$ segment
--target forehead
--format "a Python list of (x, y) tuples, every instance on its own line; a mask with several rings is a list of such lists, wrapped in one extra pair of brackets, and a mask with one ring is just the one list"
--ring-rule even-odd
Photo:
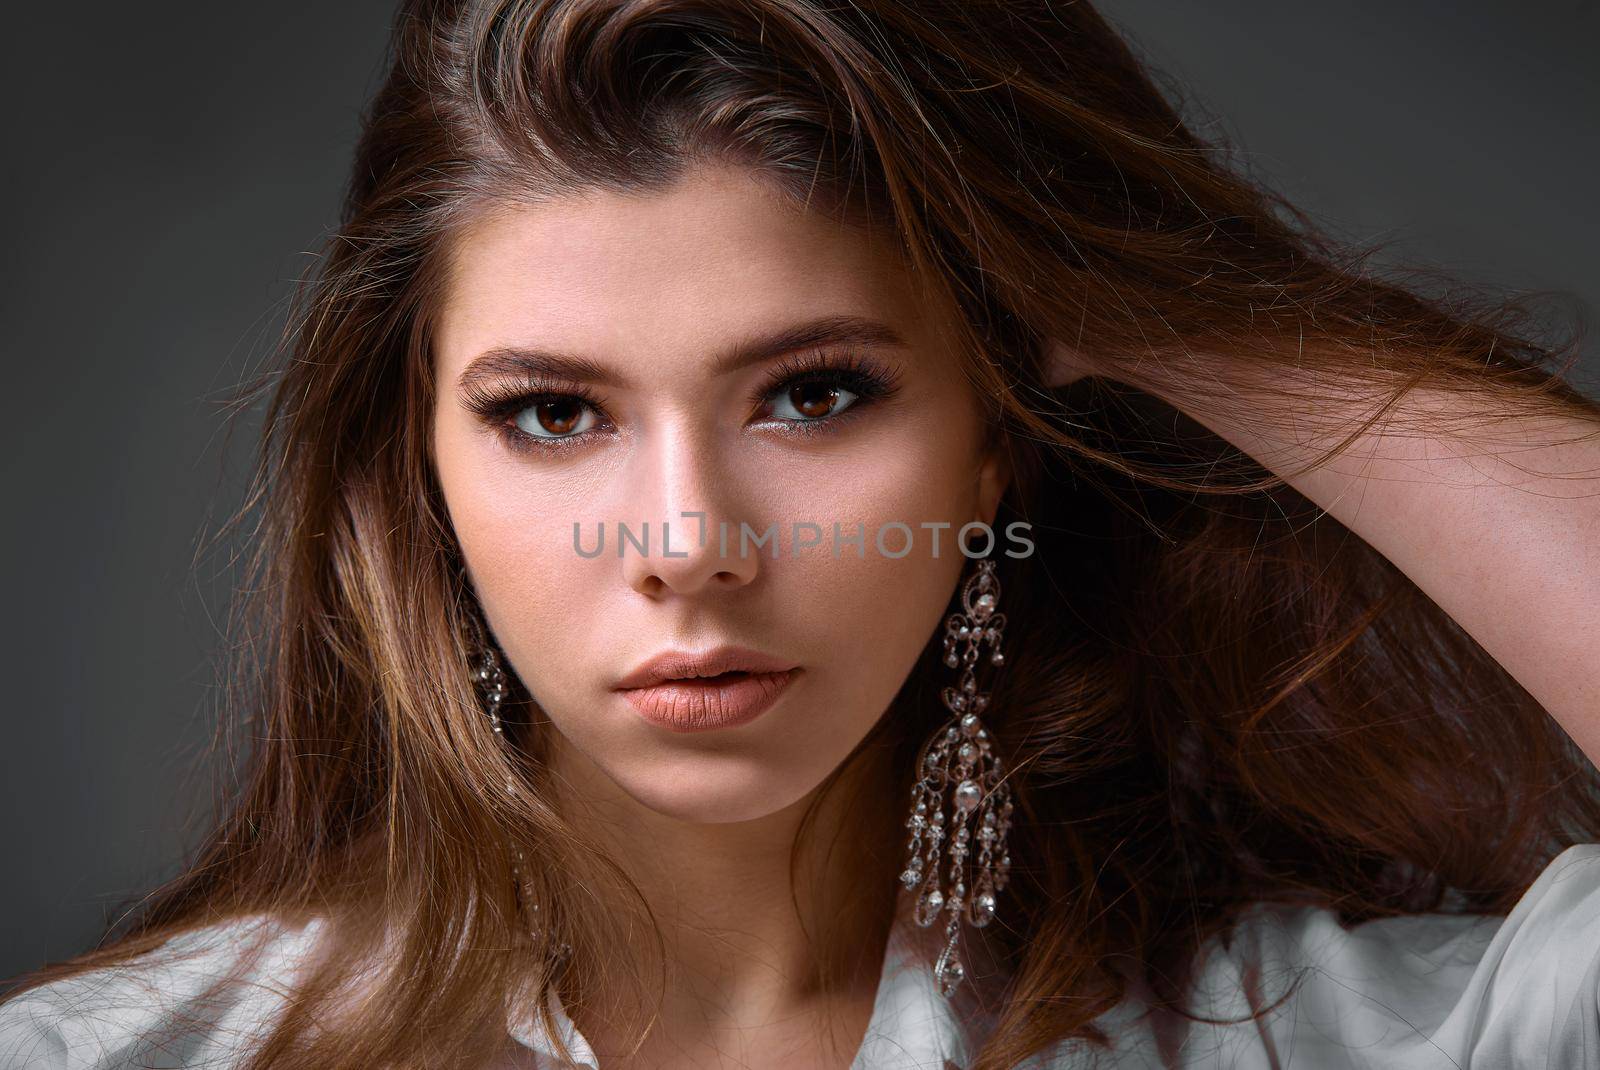
[(665, 189), (641, 192), (586, 192), (533, 204), (496, 203), (463, 228), (452, 244), (438, 324), (441, 360), (463, 363), (479, 350), (498, 345), (543, 345), (599, 352), (693, 348), (771, 328), (774, 324), (827, 315), (861, 315), (891, 322), (915, 343), (931, 342), (928, 304), (891, 237), (798, 208), (763, 181), (740, 168), (702, 166)]

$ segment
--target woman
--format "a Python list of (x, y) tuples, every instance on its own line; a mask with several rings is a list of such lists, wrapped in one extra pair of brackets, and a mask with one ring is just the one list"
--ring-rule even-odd
[(254, 739), (232, 807), (192, 865), (107, 946), (33, 975), (0, 1006), (4, 1066), (615, 1067), (1574, 1066), (1600, 1047), (1600, 811), (1594, 792), (1600, 749), (1600, 408), (1567, 384), (1515, 311), (1425, 299), (1338, 251), (1190, 134), (1102, 19), (1084, 4), (412, 1), (400, 12), (392, 71), (367, 113), (340, 229), (302, 302), (291, 357), (275, 382), (256, 487), (258, 570), (242, 625), (260, 658), (237, 675)]

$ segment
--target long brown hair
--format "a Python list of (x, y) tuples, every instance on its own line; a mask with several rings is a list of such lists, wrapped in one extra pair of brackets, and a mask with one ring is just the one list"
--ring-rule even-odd
[[(1342, 249), (1188, 128), (1122, 39), (1082, 0), (862, 0), (845, 6), (790, 0), (408, 0), (397, 17), (389, 76), (367, 109), (339, 227), (300, 296), (282, 370), (243, 395), (272, 391), (255, 482), (240, 519), (255, 517), (253, 573), (243, 589), (230, 724), (253, 739), (220, 822), (182, 877), (149, 898), (108, 946), (29, 977), (30, 984), (129, 960), (179, 932), (242, 914), (337, 917), (353, 947), (392, 947), (358, 1009), (332, 1014), (355, 956), (328, 960), (256, 1051), (259, 1067), (469, 1066), (482, 1058), (518, 984), (581, 1002), (586, 972), (615, 940), (639, 941), (648, 907), (627, 903), (627, 878), (541, 795), (540, 731), (527, 694), (513, 690), (505, 741), (489, 732), (468, 672), (483, 629), (429, 462), (430, 328), (455, 233), (485, 206), (591, 188), (654, 189), (711, 157), (750, 166), (807, 206), (899, 235), (908, 263), (955, 313), (966, 370), (1017, 473), (996, 522), (1031, 522), (1034, 555), (1002, 563), (1012, 646), (990, 710), (1017, 800), (1011, 881), (993, 927), (1011, 977), (977, 1070), (1006, 1068), (1068, 1036), (1100, 1042), (1092, 1020), (1118, 1003), (1134, 973), (1179, 1014), (1195, 951), (1254, 901), (1324, 904), (1345, 920), (1436, 910), (1503, 913), (1560, 847), (1600, 831), (1595, 771), (1540, 705), (1392, 564), (1278, 478), (1152, 395), (1117, 384), (1115, 370), (1136, 361), (1225, 352), (1258, 374), (1293, 367), (1372, 387), (1380, 401), (1418, 382), (1467, 391), (1489, 408), (1546, 405), (1600, 418), (1554, 364), (1578, 349), (1542, 339), (1531, 311), (1383, 275), (1365, 250)], [(908, 798), (912, 750), (929, 729), (939, 659), (925, 657), (875, 734), (850, 759), (897, 771), (892, 798)], [(1089, 350), (1112, 375), (1053, 390), (1044, 380), (1046, 338)], [(884, 843), (870, 896), (893, 896), (897, 843)], [(525, 897), (511, 877), (516, 848), (532, 861)]]

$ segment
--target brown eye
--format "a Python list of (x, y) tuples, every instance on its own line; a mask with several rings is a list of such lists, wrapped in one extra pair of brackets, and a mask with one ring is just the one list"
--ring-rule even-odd
[(514, 421), (519, 428), (528, 434), (540, 438), (563, 438), (588, 429), (589, 424), (583, 422), (587, 415), (592, 423), (593, 412), (586, 403), (576, 398), (568, 397), (555, 397), (534, 402), (519, 412)]
[[(792, 385), (774, 406), (774, 415), (787, 419), (810, 421), (825, 418), (849, 406), (858, 397), (855, 393), (829, 382), (809, 381)], [(794, 414), (783, 411), (786, 405)]]

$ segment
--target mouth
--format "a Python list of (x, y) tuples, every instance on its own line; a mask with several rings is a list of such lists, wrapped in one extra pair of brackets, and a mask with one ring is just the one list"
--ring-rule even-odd
[(740, 676), (749, 677), (790, 672), (798, 667), (794, 661), (749, 648), (725, 645), (702, 652), (666, 651), (652, 657), (627, 674), (614, 685), (616, 691), (650, 687), (668, 683), (693, 683), (697, 681), (716, 680), (724, 684), (735, 683)]
[(641, 716), (657, 726), (679, 732), (691, 732), (735, 727), (750, 723), (766, 712), (789, 687), (799, 670), (794, 669), (779, 673), (728, 672), (712, 677), (672, 679), (648, 687), (623, 690), (622, 694)]
[(684, 685), (711, 685), (724, 684), (739, 679), (747, 678), (753, 675), (759, 675), (746, 670), (731, 670), (711, 676), (688, 676), (667, 679), (659, 682), (663, 684)]

